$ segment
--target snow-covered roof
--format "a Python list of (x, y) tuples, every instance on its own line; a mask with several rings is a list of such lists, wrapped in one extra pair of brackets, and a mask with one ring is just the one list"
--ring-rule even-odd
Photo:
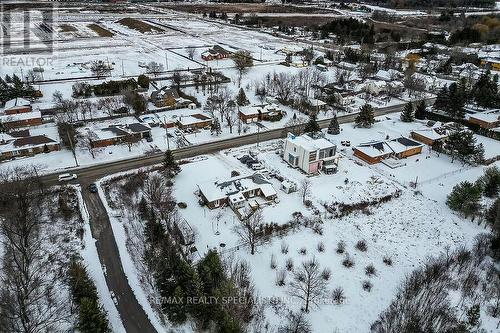
[(240, 113), (241, 113), (245, 115), (255, 115), (261, 113), (261, 114), (265, 114), (273, 112), (281, 112), (281, 110), (277, 105), (273, 104), (269, 105), (270, 104), (267, 104), (263, 106), (259, 105), (252, 106), (240, 108)]
[(386, 141), (374, 141), (359, 145), (355, 149), (360, 151), (372, 158), (381, 157), (394, 153), (397, 154), (404, 152), (412, 148), (419, 147), (423, 147), (422, 143), (404, 137), (400, 137), (392, 140)]
[(28, 100), (21, 98), (17, 98), (9, 100), (5, 104), (5, 111), (12, 109), (26, 107), (26, 106), (30, 106), (31, 104)]
[(423, 137), (427, 138), (431, 140), (439, 140), (447, 137), (448, 135), (448, 131), (443, 128), (426, 128), (422, 129), (414, 130), (412, 132), (417, 134)]
[(266, 177), (260, 173), (258, 173), (237, 176), (224, 181), (214, 180), (198, 184), (198, 188), (206, 199), (210, 202), (227, 198), (236, 199), (239, 197), (238, 193), (242, 194), (244, 192), (260, 189), (265, 197), (277, 194), (272, 185)]
[(16, 114), (0, 116), (0, 122), (7, 123), (25, 120), (41, 118), (41, 112), (39, 111), (35, 111), (31, 112), (28, 112)]
[(482, 121), (490, 123), (494, 123), (500, 121), (500, 111), (498, 110), (493, 110), (495, 111), (487, 112), (476, 113), (474, 114), (469, 116), (469, 118), (473, 118)]
[(299, 146), (306, 150), (310, 152), (318, 150), (331, 148), (335, 147), (335, 144), (331, 142), (324, 138), (319, 138), (315, 139), (306, 134), (299, 136), (295, 136), (289, 133), (287, 139), (291, 143), (295, 145)]
[(179, 123), (183, 126), (188, 126), (200, 123), (201, 122), (211, 121), (213, 119), (209, 117), (201, 114), (192, 114), (194, 115), (183, 116), (179, 119)]

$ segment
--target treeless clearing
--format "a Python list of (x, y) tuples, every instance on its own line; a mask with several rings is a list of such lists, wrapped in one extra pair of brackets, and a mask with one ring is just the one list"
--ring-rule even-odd
[(142, 33), (154, 33), (161, 32), (164, 30), (160, 28), (149, 24), (143, 21), (131, 18), (123, 18), (117, 22), (131, 29), (136, 30)]
[(88, 28), (92, 30), (96, 33), (101, 37), (113, 37), (114, 35), (112, 32), (96, 24), (90, 24), (89, 23)]

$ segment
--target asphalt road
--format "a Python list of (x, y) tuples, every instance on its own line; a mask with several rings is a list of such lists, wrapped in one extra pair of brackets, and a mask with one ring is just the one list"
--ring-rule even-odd
[[(117, 309), (127, 332), (133, 333), (137, 332), (143, 333), (156, 332), (144, 311), (137, 301), (124, 273), (116, 243), (107, 212), (98, 195), (90, 193), (86, 187), (91, 183), (107, 175), (161, 163), (163, 156), (163, 152), (150, 156), (144, 156), (77, 169), (72, 171), (78, 175), (77, 182), (81, 184), (83, 189), (83, 197), (90, 216), (90, 224), (93, 237), (97, 240), (96, 245), (101, 265), (107, 270), (105, 275), (108, 288), (115, 294), (116, 298)], [(213, 153), (225, 149), (286, 137), (288, 131), (287, 128), (280, 128), (247, 135), (243, 135), (227, 139), (195, 145), (173, 150), (174, 156), (178, 159), (193, 157), (199, 155)], [(379, 116), (402, 111), (403, 106), (392, 106), (375, 110), (375, 115)], [(340, 124), (354, 121), (356, 113), (337, 117)], [(43, 176), (44, 181), (49, 184), (57, 184), (57, 173)], [(321, 128), (328, 127), (330, 119), (318, 121)]]

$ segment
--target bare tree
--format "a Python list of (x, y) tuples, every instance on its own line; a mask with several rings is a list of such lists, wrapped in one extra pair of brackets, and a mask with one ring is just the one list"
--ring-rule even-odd
[(95, 142), (99, 139), (96, 133), (90, 130), (89, 130), (85, 133), (81, 133), (78, 137), (77, 145), (81, 148), (87, 150), (91, 155), (94, 160), (96, 156), (96, 154), (100, 151), (100, 147), (96, 146)]
[(44, 222), (43, 213), (46, 202), (45, 190), (35, 168), (15, 168), (0, 175), (0, 237), (4, 251), (0, 277), (0, 313), (2, 317), (0, 321), (0, 332), (21, 332), (25, 333), (57, 331), (59, 323), (68, 319), (66, 304), (57, 297), (57, 285), (53, 279), (53, 265), (41, 234)]
[(164, 70), (163, 64), (155, 62), (156, 61), (152, 61), (147, 64), (147, 73), (152, 74), (155, 76), (156, 76)]
[(308, 333), (312, 332), (311, 326), (304, 313), (300, 311), (296, 313), (290, 312), (287, 316), (287, 323), (284, 325), (278, 328), (278, 333)]
[(196, 48), (194, 47), (188, 47), (187, 50), (188, 58), (192, 60), (193, 60), (196, 53)]
[(311, 193), (312, 184), (311, 183), (309, 179), (306, 178), (301, 182), (300, 187), (300, 191), (302, 199), (302, 202), (305, 203), (306, 199)]
[(224, 117), (229, 128), (230, 133), (234, 132), (233, 131), (233, 127), (238, 121), (238, 113), (236, 108), (236, 104), (232, 100), (227, 103), (228, 104), (224, 114)]
[(303, 308), (305, 312), (309, 312), (310, 304), (318, 305), (322, 297), (325, 297), (327, 285), (326, 281), (322, 278), (319, 263), (313, 258), (302, 263), (302, 265), (294, 273), (293, 281), (290, 284), (289, 294), (304, 301), (304, 306)]
[(245, 50), (238, 50), (233, 56), (233, 58), (234, 64), (239, 74), (238, 85), (240, 88), (241, 84), (242, 76), (247, 72), (249, 68), (253, 66), (253, 60), (249, 51)]
[(243, 221), (234, 228), (235, 233), (237, 233), (241, 241), (249, 245), (252, 256), (255, 252), (255, 249), (261, 234), (259, 229), (261, 225), (262, 226), (264, 219), (261, 209), (257, 209), (254, 213), (244, 218)]
[(110, 75), (111, 71), (111, 67), (108, 64), (101, 60), (96, 60), (91, 62), (90, 69), (93, 75), (97, 76), (99, 78)]
[(144, 184), (144, 196), (159, 213), (162, 219), (167, 219), (174, 210), (175, 206), (175, 202), (172, 196), (172, 192), (170, 187), (168, 186), (167, 179), (160, 174), (156, 173), (147, 178)]
[(294, 92), (295, 92), (296, 84), (295, 78), (291, 75), (287, 73), (277, 73), (279, 74), (274, 73), (272, 82), (276, 95), (278, 99), (281, 103), (287, 103)]
[(130, 153), (132, 148), (132, 147), (138, 144), (140, 140), (139, 137), (138, 137), (132, 133), (128, 133), (123, 137), (123, 141), (127, 146)]

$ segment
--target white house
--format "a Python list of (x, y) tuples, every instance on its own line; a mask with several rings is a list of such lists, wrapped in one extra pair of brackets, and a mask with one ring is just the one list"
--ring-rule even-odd
[(322, 170), (326, 173), (332, 173), (336, 172), (339, 157), (336, 154), (336, 145), (324, 138), (314, 138), (306, 134), (298, 136), (289, 133), (285, 142), (283, 158), (290, 166), (299, 168), (309, 174), (314, 174)]

